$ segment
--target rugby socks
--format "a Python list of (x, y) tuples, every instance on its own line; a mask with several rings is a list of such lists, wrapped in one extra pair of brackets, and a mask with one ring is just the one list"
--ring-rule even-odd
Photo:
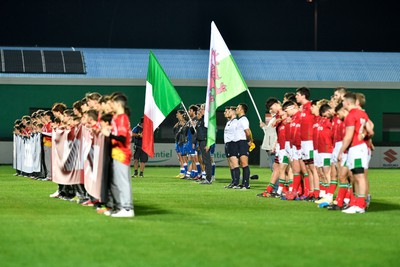
[(358, 208), (359, 207), (363, 209), (365, 209), (366, 205), (365, 199), (365, 195), (364, 194), (361, 194), (357, 195), (355, 202), (355, 204)]
[(319, 197), (324, 197), (326, 193), (324, 184), (321, 180), (319, 185), (320, 189), (320, 192)]
[(239, 167), (238, 167), (234, 169), (234, 185), (238, 185), (239, 184), (240, 176), (240, 171)]
[(352, 186), (350, 186), (349, 189), (349, 195), (350, 201), (348, 205), (351, 206), (357, 205), (356, 204), (356, 198), (354, 194)]
[(301, 181), (301, 175), (298, 173), (294, 173), (293, 176), (293, 186), (292, 190), (293, 192), (297, 192), (297, 191), (299, 188)]
[(249, 166), (244, 167), (242, 168), (243, 172), (243, 186), (248, 187), (249, 187), (250, 171)]
[(328, 191), (328, 193), (333, 195), (335, 193), (338, 183), (338, 181), (336, 180), (331, 180)]
[(339, 186), (338, 194), (336, 198), (337, 205), (340, 207), (343, 207), (344, 199), (348, 190), (348, 184), (346, 183), (340, 183)]
[(197, 173), (200, 174), (202, 173), (201, 166), (199, 162), (197, 162), (196, 165), (197, 169)]
[(288, 190), (291, 191), (292, 191), (293, 187), (293, 180), (290, 179), (288, 182)]
[(188, 164), (185, 162), (183, 165), (183, 167), (185, 171), (186, 173), (188, 169)]
[(212, 164), (212, 176), (215, 176), (216, 165), (214, 161)]
[(310, 183), (309, 178), (310, 178), (308, 173), (305, 173), (303, 177), (304, 184), (303, 195), (308, 196), (310, 192)]
[(274, 186), (274, 184), (270, 182), (265, 191), (269, 192), (267, 193), (272, 193)]
[(186, 173), (185, 168), (181, 167), (183, 168), (180, 168), (180, 172), (181, 174), (185, 174)]
[(318, 188), (314, 188), (314, 189), (313, 193), (314, 191), (313, 195), (315, 199), (318, 199), (320, 194), (320, 189)]
[(234, 176), (235, 178), (235, 169), (230, 169), (231, 177), (231, 182), (233, 185), (235, 181)]
[(277, 194), (280, 194), (278, 195), (282, 194), (284, 186), (285, 186), (284, 183), (285, 185), (285, 181), (286, 180), (282, 179), (277, 180), (279, 181), (279, 185), (278, 187)]

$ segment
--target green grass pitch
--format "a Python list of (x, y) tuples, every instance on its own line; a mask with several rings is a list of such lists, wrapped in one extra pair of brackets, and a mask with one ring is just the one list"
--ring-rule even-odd
[(256, 194), (262, 192), (270, 176), (270, 170), (251, 166), (251, 174), (259, 174), (261, 180), (252, 180), (251, 189), (246, 191), (224, 189), (223, 186), (229, 183), (229, 169), (217, 167), (217, 181), (211, 185), (200, 185), (190, 181), (174, 178), (178, 173), (178, 168), (146, 167), (145, 178), (132, 178), (136, 218), (112, 218), (97, 214), (93, 208), (49, 197), (56, 189), (56, 184), (13, 176), (14, 170), (9, 166), (0, 166), (0, 266), (69, 266), (97, 266), (248, 266), (397, 266), (400, 259), (400, 170), (370, 170), (370, 186), (373, 199), (369, 211), (364, 214), (350, 215), (318, 208), (316, 204), (302, 201), (282, 201), (278, 199), (257, 198)]

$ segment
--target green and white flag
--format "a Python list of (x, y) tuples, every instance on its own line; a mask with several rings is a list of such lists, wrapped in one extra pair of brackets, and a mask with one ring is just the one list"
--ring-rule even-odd
[(173, 85), (153, 53), (150, 50), (146, 86), (146, 88), (143, 128), (142, 141), (142, 148), (150, 157), (154, 158), (154, 131), (174, 109), (177, 106), (181, 103), (181, 99)]
[(205, 125), (208, 129), (207, 134), (207, 146), (210, 146), (215, 143), (216, 135), (216, 109), (231, 99), (247, 90), (247, 86), (230, 52), (223, 39), (214, 22), (211, 22), (211, 35), (209, 61), (208, 80), (205, 111), (204, 117)]

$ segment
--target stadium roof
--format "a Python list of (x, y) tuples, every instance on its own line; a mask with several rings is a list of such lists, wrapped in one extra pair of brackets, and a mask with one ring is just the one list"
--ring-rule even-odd
[[(377, 88), (400, 89), (400, 53), (340, 52), (279, 51), (232, 51), (233, 56), (249, 87), (294, 87), (303, 86), (332, 88), (340, 85), (352, 88)], [(0, 49), (49, 50), (78, 50), (83, 52), (86, 66), (87, 74), (28, 74), (0, 73), (0, 84), (56, 84), (89, 85), (145, 85), (149, 49), (116, 49), (94, 48), (52, 48), (0, 47)], [(206, 86), (209, 50), (163, 50), (155, 49), (152, 50), (174, 84), (178, 86)]]

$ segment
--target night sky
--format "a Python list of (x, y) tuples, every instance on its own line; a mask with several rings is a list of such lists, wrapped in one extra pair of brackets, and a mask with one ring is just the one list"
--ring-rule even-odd
[[(194, 0), (148, 0), (142, 1), (126, 0), (0, 0), (0, 46), (81, 47), (148, 48), (191, 49), (209, 49), (210, 24), (213, 19), (231, 50), (314, 50), (314, 3), (308, 3), (304, 0)], [(318, 0), (318, 51), (367, 51), (400, 52), (400, 30), (399, 1), (389, 0)]]

